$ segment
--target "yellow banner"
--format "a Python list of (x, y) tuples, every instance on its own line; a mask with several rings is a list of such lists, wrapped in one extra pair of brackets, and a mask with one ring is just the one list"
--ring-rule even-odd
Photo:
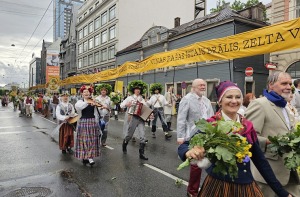
[(222, 38), (199, 42), (175, 50), (154, 54), (139, 62), (127, 62), (115, 69), (111, 69), (88, 75), (80, 75), (69, 77), (61, 81), (60, 80), (60, 85), (79, 84), (86, 84), (115, 79), (130, 74), (139, 73), (160, 68), (184, 65), (189, 63), (200, 62), (208, 60), (219, 60), (232, 59), (269, 53), (277, 51), (281, 51), (300, 47), (300, 18), (289, 21), (234, 35)]
[(123, 93), (123, 89), (124, 83), (123, 81), (115, 81), (115, 84), (114, 91), (117, 92)]

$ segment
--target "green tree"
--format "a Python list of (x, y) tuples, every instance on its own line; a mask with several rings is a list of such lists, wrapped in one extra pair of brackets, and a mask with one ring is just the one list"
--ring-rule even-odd
[(225, 0), (222, 0), (222, 2), (219, 1), (217, 7), (215, 8), (211, 8), (210, 11), (212, 13), (218, 12), (225, 8), (227, 5), (230, 5), (230, 2), (226, 2)]
[(258, 0), (248, 0), (245, 5), (245, 9), (246, 7), (250, 7), (259, 3), (261, 2)]
[(230, 7), (232, 8), (230, 9), (237, 10), (241, 10), (245, 8), (245, 4), (243, 3), (239, 0), (235, 0)]

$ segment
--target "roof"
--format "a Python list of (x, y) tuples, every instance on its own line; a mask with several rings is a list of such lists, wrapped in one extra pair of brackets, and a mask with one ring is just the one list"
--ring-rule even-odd
[[(258, 23), (256, 24), (266, 25), (266, 23), (258, 20), (250, 19), (239, 14), (239, 12), (226, 7), (219, 12), (213, 13), (210, 14), (200, 18), (196, 18), (195, 20), (189, 22), (168, 30), (170, 33), (169, 38), (175, 37), (182, 34), (198, 29), (229, 19), (240, 19), (248, 21)], [(142, 41), (140, 40), (116, 53), (119, 55), (123, 53), (127, 53), (141, 48), (142, 46)]]

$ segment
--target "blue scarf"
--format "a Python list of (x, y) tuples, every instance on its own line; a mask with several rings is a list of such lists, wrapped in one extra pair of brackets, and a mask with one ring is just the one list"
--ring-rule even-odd
[(273, 91), (268, 92), (266, 89), (263, 92), (264, 96), (270, 101), (272, 102), (277, 106), (283, 108), (286, 106), (287, 102), (284, 98)]

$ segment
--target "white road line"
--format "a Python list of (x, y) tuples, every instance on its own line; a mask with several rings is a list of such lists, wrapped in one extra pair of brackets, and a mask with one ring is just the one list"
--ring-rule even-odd
[(186, 185), (187, 186), (188, 186), (188, 182), (181, 179), (173, 175), (158, 168), (148, 164), (142, 164), (145, 166), (158, 172), (176, 181), (177, 180), (182, 180), (182, 184)]
[(56, 125), (57, 123), (50, 120), (41, 116), (37, 115), (39, 117), (52, 123)]
[[(23, 126), (3, 126), (5, 127), (0, 127), (0, 129), (12, 128), (25, 127)], [(29, 126), (27, 127), (32, 127), (30, 126)]]
[(111, 150), (113, 150), (115, 149), (107, 145), (104, 147), (107, 148)]
[(0, 135), (11, 134), (23, 133), (28, 132), (34, 132), (32, 131), (14, 131), (10, 132), (0, 132)]

